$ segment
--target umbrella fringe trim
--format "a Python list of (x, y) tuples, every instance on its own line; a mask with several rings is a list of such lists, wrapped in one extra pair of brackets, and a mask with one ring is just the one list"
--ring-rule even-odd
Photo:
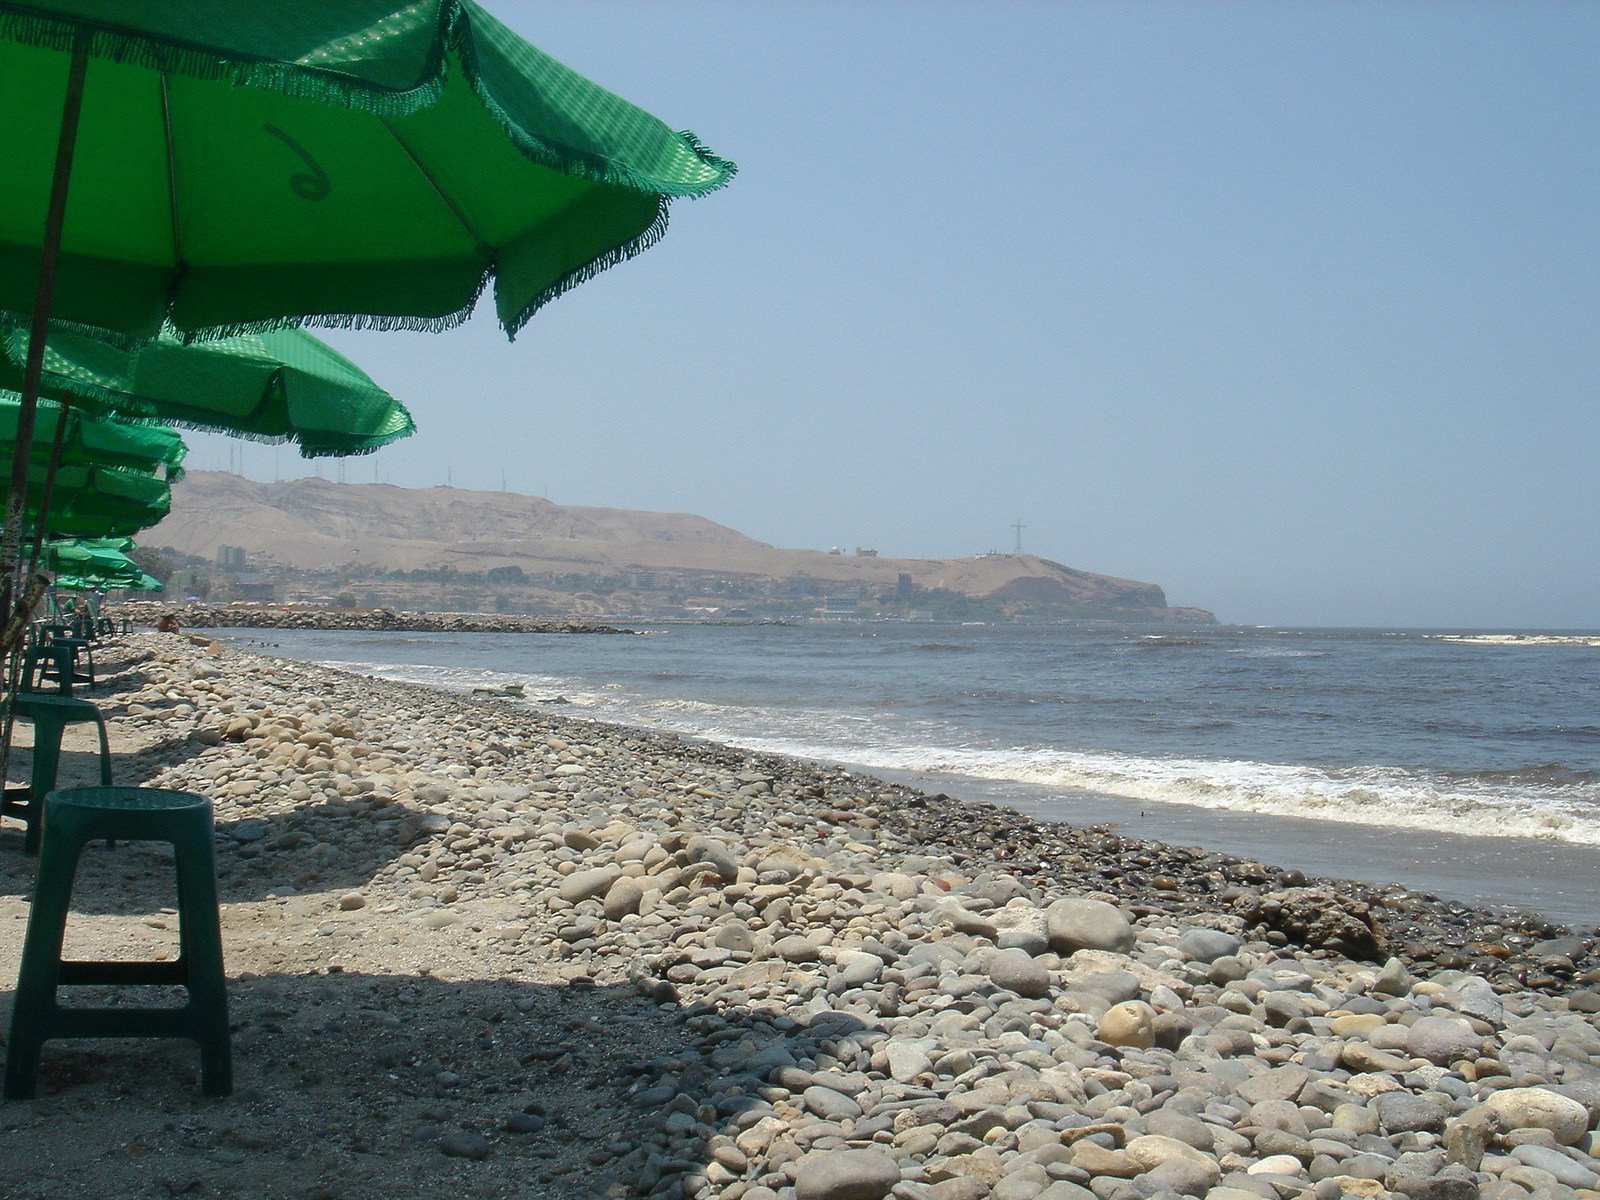
[(648, 227), (632, 240), (609, 251), (566, 275), (534, 296), (515, 316), (505, 323), (507, 333), (512, 340), (541, 308), (603, 272), (641, 254), (666, 235), (669, 219), (669, 204), (664, 196), (658, 202), (656, 217)]
[(355, 314), (327, 313), (256, 319), (183, 331), (181, 337), (185, 344), (201, 343), (208, 340), (262, 333), (280, 329), (301, 327), (438, 333), (454, 329), (470, 318), (489, 276), (487, 271), (469, 301), (456, 311), (439, 316), (427, 317), (387, 314)]
[[(270, 445), (296, 444), (302, 458), (362, 456), (368, 455), (415, 432), (415, 423), (411, 422), (401, 430), (359, 439), (343, 441), (338, 447), (324, 446), (307, 447), (295, 434), (275, 434), (231, 429), (181, 417), (120, 414), (121, 419), (131, 424), (167, 426)], [(186, 470), (181, 467), (168, 469), (166, 477), (169, 482), (181, 479)], [(335, 435), (344, 438), (348, 435)]]
[[(126, 333), (108, 327), (52, 316), (48, 317), (47, 336), (54, 334), (91, 337), (107, 343), (120, 350), (130, 352), (137, 351), (148, 343), (155, 335), (144, 336)], [(0, 329), (27, 331), (30, 321), (30, 313), (8, 310), (0, 313)]]
[(113, 25), (16, 11), (0, 12), (0, 37), (66, 54), (75, 49), (79, 30), (88, 30), (87, 55), (158, 72), (170, 72), (205, 81), (225, 82), (357, 109), (382, 117), (404, 117), (437, 101), (446, 86), (449, 51), (454, 51), (469, 87), (519, 150), (529, 159), (562, 172), (598, 183), (665, 195), (704, 196), (729, 184), (737, 165), (712, 153), (691, 131), (674, 135), (698, 161), (716, 174), (700, 182), (663, 180), (614, 161), (550, 145), (518, 124), (501, 106), (479, 71), (468, 6), (459, 0), (442, 6), (440, 27), (430, 49), (422, 78), (410, 88), (391, 90), (314, 67), (261, 59), (243, 60), (218, 57), (214, 48), (180, 46)]
[(322, 313), (263, 318), (178, 332), (181, 341), (190, 344), (216, 339), (257, 334), (290, 327), (304, 327), (437, 333), (453, 329), (465, 323), (471, 316), (494, 275), (494, 263), (486, 263), (465, 302), (452, 312), (430, 317), (398, 314)]

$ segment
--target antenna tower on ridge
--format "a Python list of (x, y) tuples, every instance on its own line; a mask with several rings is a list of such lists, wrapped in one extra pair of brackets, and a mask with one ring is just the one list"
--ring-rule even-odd
[(1025, 527), (1020, 518), (1011, 527), (1016, 531), (1015, 548), (1014, 554), (1022, 555), (1022, 531)]

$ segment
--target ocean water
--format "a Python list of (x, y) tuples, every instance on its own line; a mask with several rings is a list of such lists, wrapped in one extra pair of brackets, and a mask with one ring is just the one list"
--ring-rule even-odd
[(566, 715), (669, 730), (739, 746), (835, 762), (959, 797), (1008, 804), (1042, 817), (1116, 825), (1121, 832), (1249, 855), (1320, 874), (1393, 881), (1448, 896), (1516, 904), (1572, 924), (1600, 920), (1600, 634), (1523, 635), (1225, 628), (1174, 631), (886, 623), (819, 623), (790, 625), (655, 627), (637, 636), (383, 634), (228, 630), (227, 640), (368, 674), (455, 689), (522, 683), (529, 703)]

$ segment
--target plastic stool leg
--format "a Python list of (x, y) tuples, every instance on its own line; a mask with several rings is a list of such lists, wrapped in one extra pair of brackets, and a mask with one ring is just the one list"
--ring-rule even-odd
[(59, 766), (60, 748), (65, 722), (55, 715), (46, 713), (34, 716), (34, 739), (30, 805), (32, 812), (25, 835), (24, 848), (26, 853), (38, 853), (43, 821), (43, 802), (48, 793), (55, 789)]
[(196, 1039), (200, 1047), (202, 1067), (202, 1091), (211, 1097), (232, 1094), (231, 1037), (228, 1016), (211, 821), (207, 819), (204, 830), (183, 829), (175, 846), (178, 877), (180, 956), (186, 965), (191, 1008), (196, 1017)]
[(7, 1053), (4, 1093), (5, 1099), (25, 1099), (34, 1097), (41, 1047), (49, 1032), (50, 1018), (57, 1008), (56, 989), (59, 981), (61, 952), (70, 904), (71, 890), (83, 844), (79, 832), (69, 827), (56, 830), (46, 853), (41, 856), (22, 952)]

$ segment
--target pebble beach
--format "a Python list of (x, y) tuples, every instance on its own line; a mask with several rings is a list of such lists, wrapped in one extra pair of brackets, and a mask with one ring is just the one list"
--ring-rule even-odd
[[(138, 633), (99, 652), (117, 780), (201, 792), (213, 798), (237, 1090), (223, 1101), (200, 1097), (194, 1046), (162, 1041), (50, 1042), (40, 1065), (39, 1099), (0, 1106), (5, 1198), (229, 1196), (293, 1198), (585, 1196), (757, 1200), (1124, 1200), (1149, 1197), (1489, 1200), (1599, 1196), (1600, 969), (1594, 928), (1566, 929), (1530, 914), (1438, 900), (1402, 887), (1312, 878), (1215, 851), (1135, 840), (1103, 827), (1064, 826), (822, 765), (563, 716), (511, 697), (458, 695), (286, 661), (192, 636)], [(77, 958), (174, 954), (170, 852), (127, 842), (85, 854), (66, 951)], [(14, 980), (34, 872), (14, 823), (0, 835), (0, 974)], [(61, 784), (94, 780), (87, 740), (68, 741)]]

